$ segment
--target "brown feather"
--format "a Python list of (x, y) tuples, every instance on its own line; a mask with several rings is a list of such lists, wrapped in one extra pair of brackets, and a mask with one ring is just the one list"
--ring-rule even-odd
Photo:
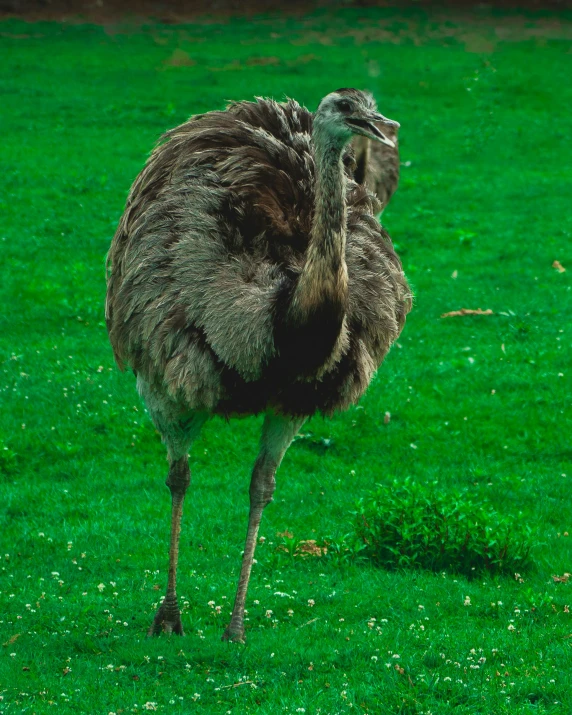
[[(276, 347), (276, 304), (303, 271), (313, 217), (316, 170), (312, 142), (312, 114), (292, 100), (282, 104), (267, 99), (231, 104), (227, 110), (199, 115), (166, 133), (133, 185), (109, 253), (106, 316), (110, 338), (118, 365), (130, 365), (145, 381), (188, 409), (228, 414), (255, 412), (270, 408), (286, 414), (309, 415), (318, 410), (328, 415), (357, 401), (401, 329), (411, 305), (410, 291), (389, 238), (374, 216), (381, 208), (371, 190), (371, 178), (360, 185), (351, 178), (354, 165), (351, 147), (345, 153), (346, 178), (347, 242), (345, 252), (348, 292), (347, 312), (335, 348), (312, 373), (292, 374)], [(308, 346), (302, 343), (291, 347), (302, 355)], [(386, 202), (390, 192), (379, 197)]]

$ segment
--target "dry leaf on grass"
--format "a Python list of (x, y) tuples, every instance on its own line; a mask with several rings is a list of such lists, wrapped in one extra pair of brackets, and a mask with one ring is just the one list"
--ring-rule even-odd
[(445, 313), (440, 316), (441, 318), (456, 317), (464, 316), (469, 315), (492, 315), (493, 311), (490, 309), (484, 310), (480, 309), (468, 309), (462, 308), (462, 309)]
[(566, 270), (558, 260), (554, 260), (552, 266), (555, 269), (559, 272), (562, 273), (566, 271)]
[(300, 555), (307, 555), (321, 557), (322, 555), (327, 553), (327, 546), (319, 546), (316, 542), (316, 540), (305, 540), (300, 542), (297, 548), (297, 553), (300, 553)]
[(4, 641), (3, 646), (6, 646), (11, 645), (19, 638), (21, 634), (19, 632), (11, 637), (5, 642)]
[(561, 576), (554, 575), (552, 576), (554, 583), (567, 583), (570, 578), (571, 574), (566, 572)]
[[(295, 547), (293, 553), (294, 557), (300, 557), (304, 558), (311, 557), (320, 557), (327, 554), (327, 545), (319, 546), (315, 540), (301, 540)], [(277, 551), (288, 551), (287, 545), (282, 544), (277, 547)]]

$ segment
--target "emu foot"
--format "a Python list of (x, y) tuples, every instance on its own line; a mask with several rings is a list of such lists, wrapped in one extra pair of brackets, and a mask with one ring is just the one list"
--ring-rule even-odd
[(227, 627), (224, 632), (221, 638), (222, 641), (227, 641), (241, 643), (246, 643), (246, 638), (245, 631), (243, 626), (233, 626), (232, 622)]
[(148, 638), (163, 632), (169, 634), (173, 633), (183, 636), (184, 632), (181, 620), (180, 610), (178, 606), (177, 598), (174, 593), (168, 593), (164, 600), (158, 609), (153, 622), (147, 633)]

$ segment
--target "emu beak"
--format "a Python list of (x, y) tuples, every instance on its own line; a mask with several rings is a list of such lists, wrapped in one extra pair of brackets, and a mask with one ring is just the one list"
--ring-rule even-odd
[(391, 127), (397, 128), (401, 127), (399, 123), (386, 117), (379, 113), (372, 113), (362, 118), (355, 118), (349, 117), (345, 120), (354, 133), (361, 134), (373, 140), (387, 145), (394, 148), (396, 144), (384, 134), (377, 125), (380, 124)]

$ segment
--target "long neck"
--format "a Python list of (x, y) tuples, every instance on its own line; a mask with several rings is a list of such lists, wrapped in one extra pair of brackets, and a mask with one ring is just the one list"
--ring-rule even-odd
[(347, 299), (347, 271), (345, 262), (346, 224), (345, 177), (342, 156), (344, 141), (334, 140), (323, 132), (319, 124), (315, 124), (313, 133), (314, 155), (316, 166), (315, 202), (310, 236), (305, 265), (299, 279), (294, 298), (295, 307), (303, 313), (311, 312), (325, 303), (338, 307), (345, 312), (345, 306)]
[(343, 345), (344, 325), (348, 301), (348, 281), (345, 257), (346, 229), (345, 178), (342, 161), (343, 141), (334, 144), (318, 131), (313, 132), (316, 171), (315, 203), (309, 242), (304, 265), (296, 281), (286, 287), (277, 299), (274, 332), (275, 345), (280, 358), (279, 376), (282, 381), (288, 376), (316, 376), (327, 365), (338, 359)]
[(340, 261), (345, 253), (346, 227), (345, 179), (340, 147), (326, 143), (323, 148), (316, 148), (317, 182), (316, 186), (315, 205), (309, 248), (313, 254), (319, 248), (319, 253), (334, 256)]

